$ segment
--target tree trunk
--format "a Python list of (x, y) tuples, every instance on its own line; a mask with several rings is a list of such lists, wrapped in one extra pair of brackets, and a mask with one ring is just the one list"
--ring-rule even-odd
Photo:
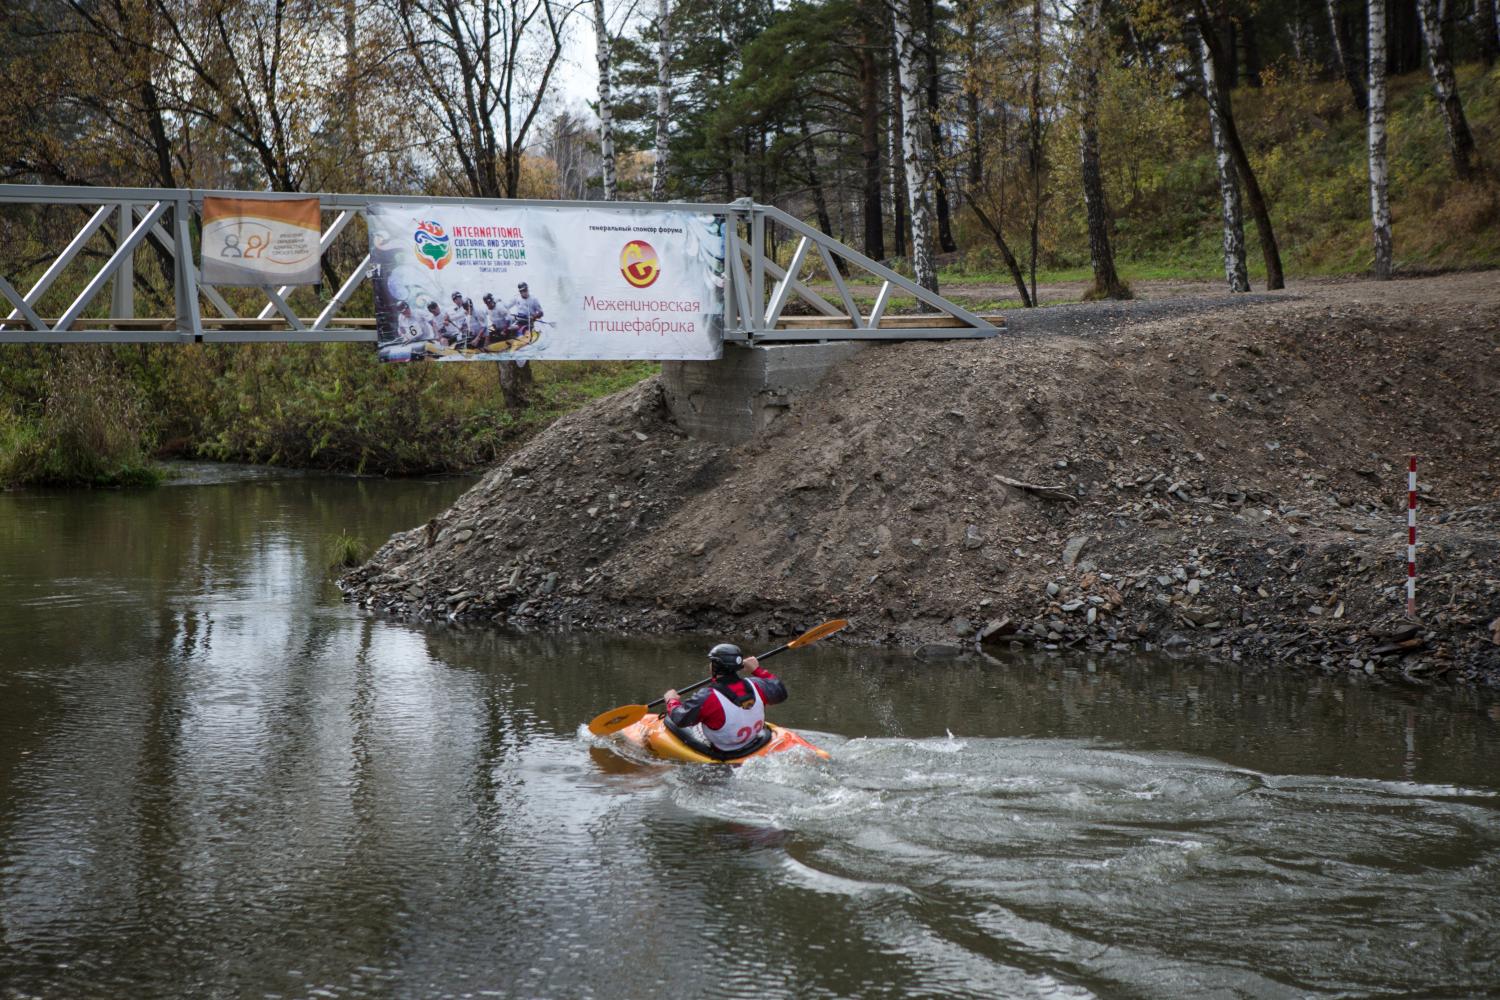
[(349, 144), (346, 151), (354, 156), (353, 180), (355, 189), (363, 191), (365, 187), (365, 176), (358, 86), (359, 77), (358, 28), (358, 12), (355, 0), (343, 0), (344, 66), (344, 98), (347, 103), (343, 109), (346, 139)]
[(669, 157), (668, 144), (668, 123), (671, 107), (671, 80), (670, 69), (671, 41), (669, 0), (657, 0), (658, 39), (659, 43), (658, 55), (656, 125), (655, 140), (655, 162), (653, 172), (652, 199), (659, 202), (666, 200), (666, 183)]
[(1338, 0), (1326, 0), (1326, 7), (1328, 14), (1331, 38), (1337, 69), (1349, 87), (1357, 109), (1362, 112), (1366, 111), (1368, 106), (1367, 96), (1354, 53), (1347, 48), (1345, 43), (1344, 20), (1338, 14)]
[(1374, 277), (1383, 280), (1391, 277), (1393, 252), (1388, 193), (1386, 114), (1386, 0), (1368, 0), (1369, 45), (1368, 66), (1368, 132), (1369, 188), (1374, 251)]
[(1241, 22), (1241, 31), (1245, 65), (1244, 65), (1246, 81), (1249, 86), (1257, 88), (1261, 86), (1261, 77), (1264, 67), (1255, 20), (1255, 10), (1252, 8), (1246, 11)]
[(1037, 269), (1039, 253), (1039, 229), (1042, 194), (1042, 178), (1045, 150), (1043, 142), (1043, 127), (1041, 99), (1041, 85), (1043, 50), (1042, 43), (1043, 0), (1034, 0), (1032, 12), (1032, 72), (1030, 80), (1027, 159), (1031, 190), (1029, 237), (1029, 271), (1031, 300), (1037, 302)]
[(868, 32), (863, 35), (859, 53), (859, 77), (861, 101), (862, 214), (864, 254), (872, 259), (881, 261), (885, 256), (883, 223), (881, 159), (880, 76), (872, 40)]
[(1216, 17), (1214, 22), (1217, 26), (1213, 40), (1214, 45), (1213, 50), (1218, 72), (1217, 77), (1220, 88), (1226, 92), (1239, 87), (1239, 67), (1237, 58), (1238, 44), (1238, 35), (1235, 20), (1225, 12)]
[(925, 56), (927, 79), (927, 108), (925, 116), (930, 125), (930, 148), (934, 164), (935, 198), (938, 246), (944, 254), (954, 252), (958, 249), (952, 233), (949, 195), (946, 175), (941, 163), (943, 148), (943, 136), (940, 117), (940, 82), (937, 26), (934, 0), (924, 0), (926, 37)]
[(497, 362), (497, 374), (504, 402), (509, 411), (516, 412), (524, 410), (530, 402), (531, 391), (534, 381), (530, 365), (509, 361)]
[(977, 88), (970, 87), (964, 98), (968, 143), (967, 184), (970, 191), (978, 187), (983, 177), (983, 168), (984, 146)]
[[(1267, 287), (1273, 290), (1285, 288), (1283, 268), (1268, 206), (1238, 132), (1229, 95), (1215, 80), (1205, 89), (1211, 104), (1215, 104), (1223, 137), (1245, 191), (1257, 229), (1267, 276)], [(1215, 40), (1210, 33), (1200, 32), (1203, 42), (1211, 50)], [(1198, 20), (1200, 26), (1206, 22)]]
[(896, 58), (893, 46), (891, 54), (891, 66), (889, 72), (890, 85), (888, 147), (893, 233), (892, 243), (894, 255), (898, 257), (907, 257), (908, 246), (907, 242), (906, 191), (903, 168), (904, 159), (901, 150), (901, 138), (903, 122), (899, 76), (895, 68)]
[(1387, 5), (1387, 71), (1389, 75), (1403, 75), (1420, 69), (1422, 62), (1422, 42), (1420, 25), (1414, 0), (1398, 0)]
[(1456, 174), (1460, 180), (1471, 180), (1477, 172), (1475, 164), (1476, 154), (1474, 139), (1465, 116), (1452, 63), (1442, 29), (1442, 14), (1437, 0), (1416, 0), (1424, 40), (1426, 44), (1428, 64), (1434, 84), (1434, 88), (1443, 117)]
[[(804, 112), (799, 121), (802, 138), (802, 148), (803, 162), (820, 230), (831, 237), (835, 235), (818, 164), (814, 140)], [(835, 256), (835, 264), (843, 274), (843, 258)]]
[(1477, 29), (1479, 37), (1479, 47), (1480, 55), (1486, 67), (1492, 67), (1500, 53), (1500, 23), (1497, 22), (1496, 0), (1476, 0), (1475, 15)]
[(604, 0), (593, 0), (594, 23), (596, 38), (596, 56), (599, 80), (598, 86), (602, 188), (603, 200), (615, 201), (617, 186), (612, 118), (611, 71), (611, 45), (605, 13)]
[(1212, 28), (1199, 21), (1198, 25), (1200, 60), (1209, 115), (1212, 140), (1221, 193), (1225, 274), (1231, 292), (1246, 292), (1250, 290), (1245, 259), (1245, 246), (1240, 198), (1236, 173), (1219, 112), (1219, 102), (1214, 99), (1218, 87), (1215, 61), (1208, 33)]
[(910, 5), (917, 0), (898, 0), (893, 6), (893, 16), (898, 55), (898, 71), (903, 123), (902, 145), (912, 232), (911, 260), (917, 283), (934, 292), (938, 291), (937, 273), (932, 255), (932, 219), (927, 194), (932, 185), (932, 163), (927, 141), (930, 131), (926, 126), (923, 95), (918, 70), (919, 44), (914, 31), (914, 20)]
[(1035, 304), (1028, 292), (1025, 275), (1018, 261), (1004, 237), (1000, 218), (991, 219), (976, 199), (970, 198), (970, 205), (979, 221), (990, 233), (1003, 258), (1016, 286), (1020, 300), (1025, 308), (1031, 308)]
[(1133, 296), (1117, 273), (1110, 241), (1110, 223), (1100, 162), (1097, 129), (1099, 86), (1098, 70), (1103, 40), (1100, 36), (1100, 0), (1084, 0), (1078, 8), (1080, 39), (1078, 62), (1081, 73), (1079, 81), (1079, 129), (1081, 174), (1088, 226), (1090, 255), (1095, 282), (1085, 298), (1129, 299)]

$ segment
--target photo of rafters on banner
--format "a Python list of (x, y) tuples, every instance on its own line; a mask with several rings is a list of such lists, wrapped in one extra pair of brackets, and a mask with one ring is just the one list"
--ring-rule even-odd
[(453, 204), (376, 203), (368, 211), (379, 358), (385, 361), (714, 360), (721, 356), (724, 320), (724, 217), (686, 211), (559, 207), (498, 208)]

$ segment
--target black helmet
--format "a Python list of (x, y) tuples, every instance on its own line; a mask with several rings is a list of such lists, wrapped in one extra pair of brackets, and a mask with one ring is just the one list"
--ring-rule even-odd
[(716, 672), (727, 673), (737, 673), (743, 661), (743, 657), (739, 647), (729, 643), (720, 643), (710, 650), (708, 656)]

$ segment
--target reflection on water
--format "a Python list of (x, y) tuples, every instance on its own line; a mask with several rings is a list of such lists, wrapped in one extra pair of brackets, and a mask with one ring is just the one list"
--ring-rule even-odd
[(396, 483), (315, 476), (213, 475), (212, 466), (155, 493), (0, 493), (0, 996), (636, 997), (668, 994), (801, 997), (1482, 994), (1500, 979), (1500, 756), (1490, 704), (1467, 696), (1422, 697), (1294, 676), (1172, 662), (1035, 658), (922, 665), (897, 654), (821, 645), (777, 660), (793, 696), (775, 715), (835, 752), (831, 762), (771, 758), (736, 769), (632, 765), (579, 726), (612, 704), (647, 700), (700, 676), (706, 639), (620, 640), (416, 627), (370, 619), (341, 603), (323, 568), (326, 540), (342, 528), (371, 540), (426, 520), (456, 496), (462, 482)]

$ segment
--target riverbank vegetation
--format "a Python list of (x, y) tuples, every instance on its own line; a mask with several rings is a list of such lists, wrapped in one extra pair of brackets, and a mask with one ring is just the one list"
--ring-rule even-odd
[(0, 484), (153, 485), (160, 477), (151, 457), (183, 457), (386, 475), (463, 472), (491, 463), (540, 428), (587, 401), (629, 385), (657, 370), (651, 363), (563, 362), (541, 367), (528, 407), (518, 413), (504, 405), (493, 365), (379, 365), (364, 345), (196, 345), (179, 347), (76, 347), (55, 355), (54, 347), (12, 347), (0, 369), (0, 391), (8, 405), (0, 408)]
[[(1277, 286), (1279, 278), (1384, 271), (1371, 248), (1369, 69), (1389, 71), (1383, 144), (1396, 272), (1500, 266), (1500, 198), (1489, 151), (1500, 147), (1500, 74), (1492, 0), (1453, 5), (1426, 31), (1429, 0), (1392, 0), (1379, 18), (1355, 0), (1308, 6), (1283, 0), (903, 2), (856, 0), (563, 5), (556, 0), (439, 0), (431, 5), (207, 2), (100, 7), (40, 0), (0, 25), (0, 180), (16, 183), (379, 192), (489, 197), (755, 200), (780, 207), (971, 306), (1014, 308), (1186, 279)], [(364, 345), (0, 348), (0, 482), (149, 483), (150, 456), (162, 454), (396, 475), (473, 469), (493, 462), (561, 413), (655, 372), (654, 364), (379, 366)], [(0, 205), (0, 275), (25, 290), (82, 220), (66, 210)], [(355, 221), (329, 250), (324, 286), (293, 292), (292, 309), (314, 315), (364, 254), (362, 223)], [(139, 314), (172, 315), (171, 261), (143, 248), (133, 274)], [(598, 87), (586, 96), (562, 85), (580, 42), (597, 57)], [(58, 316), (87, 279), (69, 270), (33, 306)], [(107, 257), (115, 238), (107, 225), (84, 246), (82, 260)], [(787, 261), (793, 242), (769, 225), (766, 252)], [(223, 290), (236, 310), (259, 310), (254, 291)], [(368, 312), (369, 292), (358, 291), (348, 312)]]

